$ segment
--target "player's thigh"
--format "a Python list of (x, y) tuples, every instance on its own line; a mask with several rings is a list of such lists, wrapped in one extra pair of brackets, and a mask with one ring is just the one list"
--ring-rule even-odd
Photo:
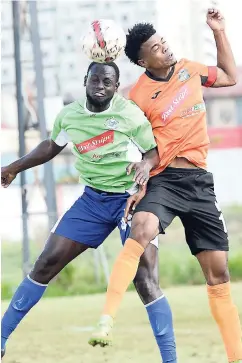
[[(197, 199), (192, 202), (190, 212), (185, 215), (181, 216), (181, 219), (185, 229), (187, 242), (191, 250), (192, 254), (196, 255), (201, 252), (206, 251), (218, 251), (227, 252), (229, 249), (227, 229), (222, 212), (216, 200), (216, 197), (214, 192), (212, 175), (208, 173), (199, 177), (199, 183), (196, 187)], [(226, 256), (226, 252), (222, 255)]]
[(110, 217), (108, 212), (105, 207), (104, 203), (102, 203), (101, 196), (97, 193), (88, 190), (83, 194), (64, 215), (57, 223), (52, 230), (52, 232), (58, 235), (83, 244), (91, 248), (97, 248), (108, 236), (116, 226), (114, 222)]
[(130, 237), (138, 241), (145, 247), (147, 246), (150, 241), (154, 240), (159, 233), (164, 234), (166, 229), (171, 223), (177, 214), (174, 207), (173, 209), (170, 200), (169, 189), (166, 188), (166, 185), (162, 179), (161, 181), (159, 176), (154, 176), (156, 177), (151, 178), (147, 186), (147, 190), (146, 194), (135, 209), (134, 214), (132, 218), (132, 222), (130, 234)]
[[(120, 233), (122, 244), (124, 244), (127, 239), (130, 235), (131, 231), (133, 231), (133, 224), (136, 223), (138, 228), (138, 224), (142, 224), (142, 228), (140, 228), (140, 230), (141, 234), (144, 228), (143, 224), (148, 222), (150, 231), (146, 228), (146, 233), (151, 233), (153, 236), (153, 230), (157, 231), (157, 226), (159, 223), (158, 218), (150, 213), (143, 212), (145, 213), (140, 213), (142, 218), (138, 217), (140, 218), (135, 217), (135, 219), (130, 215), (128, 216), (128, 220), (127, 224), (124, 218), (124, 213), (127, 201), (127, 198), (122, 201), (122, 202), (119, 206), (116, 220)], [(140, 242), (142, 238), (138, 238), (138, 235), (136, 239)], [(149, 219), (147, 222), (147, 214), (150, 214)], [(159, 233), (158, 230), (155, 235)], [(151, 240), (153, 239), (152, 237)]]
[(33, 268), (29, 274), (32, 279), (40, 283), (47, 283), (54, 277), (71, 261), (82, 253), (88, 249), (88, 246), (78, 242), (76, 242), (68, 238), (51, 233), (49, 237), (46, 242), (44, 249), (36, 261)]
[(52, 278), (73, 259), (88, 248), (97, 248), (105, 240), (115, 227), (115, 225), (110, 221), (106, 215), (106, 211), (102, 209), (102, 205), (98, 200), (89, 196), (84, 193), (82, 197), (78, 199), (68, 211), (61, 217), (53, 228), (52, 233), (47, 241), (44, 250), (38, 259), (31, 274), (32, 278), (36, 280), (36, 275), (39, 279), (41, 278), (48, 282), (47, 280)]
[(229, 250), (227, 234), (225, 233), (223, 225), (218, 216), (214, 219), (209, 212), (210, 219), (200, 215), (190, 215), (192, 216), (181, 219), (185, 229), (186, 239), (191, 252), (198, 260), (204, 274), (206, 280), (209, 285), (215, 285), (229, 281), (228, 264), (227, 262), (228, 258), (228, 248)]
[(130, 236), (135, 239), (139, 241), (150, 241), (154, 239), (159, 233), (164, 235), (165, 229), (169, 226), (176, 215), (169, 207), (165, 206), (159, 201), (157, 202), (154, 194), (147, 193), (136, 208), (132, 221)]
[[(124, 210), (121, 215), (120, 213), (120, 218), (118, 222), (118, 226), (120, 233), (120, 235), (123, 246), (125, 242), (130, 235), (132, 222), (132, 217), (130, 214), (128, 222), (126, 223), (124, 219)], [(158, 236), (157, 236), (152, 240), (149, 243), (156, 247), (157, 250), (159, 245)]]

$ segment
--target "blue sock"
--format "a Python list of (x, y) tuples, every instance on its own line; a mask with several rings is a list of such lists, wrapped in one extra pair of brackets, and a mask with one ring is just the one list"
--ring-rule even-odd
[(153, 331), (155, 337), (162, 357), (163, 363), (177, 363), (176, 346), (173, 327), (172, 313), (168, 301), (164, 295), (154, 301), (150, 303), (145, 306), (146, 307), (149, 318)]
[(45, 291), (48, 285), (43, 285), (36, 282), (27, 277), (26, 277), (19, 286), (16, 291), (11, 301), (9, 306), (2, 319), (1, 330), (1, 349), (5, 349), (5, 345), (7, 340), (11, 333), (15, 330), (17, 326), (24, 317), (30, 310), (40, 299)]

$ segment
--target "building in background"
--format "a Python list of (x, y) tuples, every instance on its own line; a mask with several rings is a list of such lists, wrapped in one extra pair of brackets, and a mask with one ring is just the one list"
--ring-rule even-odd
[[(68, 1), (38, 1), (38, 12), (39, 26), (43, 59), (46, 97), (60, 96), (67, 97), (71, 94), (79, 96), (82, 89), (84, 75), (89, 62), (81, 53), (79, 49), (81, 35), (92, 21), (98, 18), (111, 18), (118, 22), (126, 30), (136, 22), (141, 21), (156, 22), (157, 15), (156, 6), (158, 1), (139, 1), (137, 7), (137, 1), (100, 1), (91, 0), (87, 1), (78, 1), (69, 3)], [(7, 93), (14, 94), (15, 90), (15, 77), (13, 51), (12, 6), (10, 1), (2, 1), (2, 91)], [(24, 80), (30, 84), (34, 84), (33, 58), (29, 34), (26, 30), (29, 22), (27, 10), (26, 2), (21, 2), (23, 18), (22, 23), (23, 29), (21, 46), (22, 60), (24, 75)], [(118, 62), (121, 69), (121, 84), (124, 86), (131, 81), (135, 81), (141, 71), (138, 67), (134, 67), (124, 55)]]

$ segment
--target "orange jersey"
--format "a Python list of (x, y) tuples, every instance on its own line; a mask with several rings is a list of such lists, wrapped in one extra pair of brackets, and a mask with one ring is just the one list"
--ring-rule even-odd
[(217, 68), (203, 65), (199, 63), (183, 59), (175, 65), (166, 79), (158, 79), (154, 77), (147, 71), (142, 75), (130, 91), (129, 98), (135, 102), (143, 111), (151, 123), (158, 148), (160, 159), (160, 164), (151, 174), (152, 176), (161, 172), (177, 157), (184, 157), (192, 163), (201, 168), (206, 168), (206, 159), (208, 150), (209, 140), (207, 132), (206, 115), (206, 110), (202, 92), (202, 85), (208, 87), (214, 84), (217, 74)]

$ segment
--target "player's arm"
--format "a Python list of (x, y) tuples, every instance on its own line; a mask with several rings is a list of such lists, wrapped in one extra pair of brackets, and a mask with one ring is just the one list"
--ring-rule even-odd
[(1, 168), (1, 183), (3, 187), (8, 187), (15, 178), (17, 174), (21, 172), (34, 167), (45, 163), (51, 160), (63, 150), (66, 145), (68, 141), (62, 129), (61, 131), (61, 118), (59, 113), (56, 119), (52, 133), (51, 138), (43, 141), (34, 149), (29, 153), (16, 161), (12, 163), (7, 166)]
[(1, 168), (1, 183), (3, 187), (8, 187), (15, 178), (17, 174), (23, 171), (45, 163), (52, 159), (61, 152), (61, 151), (65, 146), (59, 147), (54, 141), (50, 140), (44, 140), (33, 150), (29, 153), (23, 157), (12, 163), (7, 166)]
[(237, 76), (236, 65), (232, 50), (225, 31), (225, 21), (223, 16), (218, 9), (208, 9), (207, 16), (207, 23), (212, 30), (214, 35), (215, 40), (217, 49), (217, 61), (216, 78), (215, 82), (210, 87), (221, 87), (232, 86), (236, 84)]
[(135, 169), (135, 174), (132, 180), (141, 186), (142, 186), (146, 185), (149, 179), (150, 171), (159, 165), (159, 157), (158, 152), (156, 147), (155, 147), (144, 154), (141, 162), (136, 162), (130, 163), (128, 167), (127, 168), (127, 174), (130, 175), (133, 169), (134, 171)]
[(150, 123), (144, 115), (143, 111), (136, 105), (130, 101), (131, 107), (132, 108), (130, 117), (132, 120), (133, 128), (131, 132), (131, 138), (143, 155), (142, 161), (140, 162), (130, 164), (127, 169), (127, 173), (130, 174), (133, 169), (135, 172), (133, 180), (140, 185), (144, 185), (148, 183), (150, 171), (154, 168), (159, 165), (159, 157), (151, 125)]
[(142, 185), (144, 186), (139, 186), (139, 191), (129, 197), (126, 204), (124, 215), (125, 222), (127, 223), (129, 218), (129, 215), (132, 215), (136, 207), (143, 198), (145, 196), (147, 188), (147, 185)]
[(149, 166), (150, 170), (150, 171), (157, 167), (159, 165), (159, 161), (160, 161), (158, 152), (157, 147), (155, 147), (148, 151), (144, 154), (143, 155), (143, 161)]

